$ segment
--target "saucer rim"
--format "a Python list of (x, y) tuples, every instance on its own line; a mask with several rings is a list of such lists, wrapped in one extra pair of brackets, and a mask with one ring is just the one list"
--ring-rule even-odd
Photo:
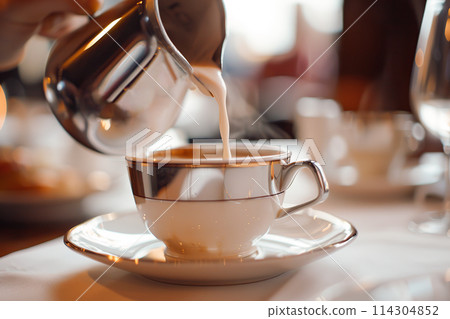
[[(207, 264), (214, 265), (226, 263), (227, 264), (241, 264), (247, 260), (247, 262), (258, 263), (283, 259), (284, 260), (293, 258), (297, 258), (301, 255), (313, 253), (318, 250), (326, 252), (335, 249), (339, 248), (352, 242), (357, 236), (358, 232), (352, 223), (346, 220), (320, 210), (318, 210), (309, 208), (302, 211), (298, 211), (291, 214), (300, 214), (310, 210), (324, 214), (346, 224), (345, 230), (347, 234), (344, 239), (330, 243), (325, 246), (317, 247), (311, 250), (300, 253), (279, 257), (275, 256), (262, 258), (263, 259), (233, 258), (207, 259), (195, 260), (180, 260), (180, 262), (173, 262), (154, 260), (144, 258), (139, 258), (139, 263), (143, 263), (155, 265), (161, 264), (164, 265), (178, 265), (181, 263), (184, 265), (203, 265)], [(85, 256), (91, 257), (105, 258), (108, 256), (116, 257), (129, 262), (134, 262), (135, 259), (107, 254), (93, 251), (79, 246), (70, 241), (69, 236), (79, 227), (92, 223), (97, 219), (103, 219), (107, 218), (111, 220), (116, 219), (119, 217), (125, 217), (130, 215), (137, 214), (137, 212), (132, 212), (122, 213), (112, 212), (91, 218), (73, 227), (65, 233), (63, 240), (64, 244), (69, 248)], [(262, 237), (260, 241), (261, 241), (271, 235), (275, 235), (269, 232)], [(163, 243), (152, 234), (147, 234), (147, 236), (152, 236), (156, 242)], [(261, 246), (260, 242), (256, 244), (257, 248)], [(278, 236), (284, 236), (282, 235), (274, 234)], [(98, 260), (97, 258), (92, 259)]]

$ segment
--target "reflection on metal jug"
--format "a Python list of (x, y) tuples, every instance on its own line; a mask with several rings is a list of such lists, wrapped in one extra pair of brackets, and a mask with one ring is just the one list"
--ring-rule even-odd
[(192, 65), (213, 63), (221, 67), (222, 46), (225, 36), (225, 18), (222, 0), (153, 0), (141, 1), (131, 0), (121, 3), (93, 19), (89, 23), (58, 41), (49, 56), (44, 83), (46, 96), (55, 115), (63, 126), (74, 138), (87, 147), (99, 152), (109, 154), (125, 154), (126, 141), (142, 130), (147, 128), (154, 132), (164, 132), (174, 124), (181, 110), (181, 104), (186, 93), (193, 83), (204, 92), (209, 92), (192, 73)]

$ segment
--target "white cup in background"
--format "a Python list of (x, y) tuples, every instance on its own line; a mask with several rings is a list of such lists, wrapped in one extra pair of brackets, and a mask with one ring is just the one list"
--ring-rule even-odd
[[(351, 184), (358, 182), (366, 182), (381, 178), (394, 181), (399, 176), (403, 169), (408, 155), (417, 148), (421, 138), (419, 135), (414, 133), (416, 123), (410, 113), (402, 112), (366, 112), (362, 113), (348, 112), (342, 114), (340, 134), (345, 142), (345, 156), (337, 163), (341, 167), (353, 167), (354, 175), (354, 180)], [(348, 179), (345, 183), (350, 184)]]
[(324, 162), (323, 168), (327, 171), (331, 171), (335, 166), (336, 161), (340, 158), (339, 152), (332, 150), (333, 146), (340, 143), (337, 139), (340, 125), (342, 111), (340, 105), (335, 101), (331, 99), (309, 97), (305, 97), (298, 100), (296, 107), (295, 118), (296, 136), (301, 142), (307, 139), (313, 139), (314, 143), (321, 155), (322, 159), (312, 158), (319, 162), (323, 159)]

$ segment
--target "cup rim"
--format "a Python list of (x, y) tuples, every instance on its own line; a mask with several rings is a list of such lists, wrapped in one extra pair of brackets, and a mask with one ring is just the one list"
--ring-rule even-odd
[(283, 190), (276, 193), (264, 195), (259, 195), (251, 197), (236, 197), (213, 199), (184, 199), (176, 198), (153, 197), (147, 196), (144, 194), (137, 194), (133, 193), (133, 197), (138, 197), (144, 200), (158, 201), (163, 202), (187, 202), (208, 203), (217, 202), (219, 203), (233, 201), (244, 201), (262, 199), (272, 197), (279, 197), (285, 195), (286, 190)]
[[(200, 152), (195, 155), (200, 155), (205, 148), (213, 149), (222, 151), (222, 144), (210, 143), (212, 144), (198, 144), (199, 148), (194, 147), (195, 144), (188, 144), (183, 146), (170, 149), (152, 152), (152, 156), (145, 157), (125, 156), (125, 159), (130, 163), (142, 165), (156, 165), (173, 166), (206, 167), (210, 166), (215, 167), (221, 166), (228, 167), (240, 167), (261, 166), (268, 165), (274, 162), (278, 162), (290, 159), (291, 152), (284, 150), (279, 147), (263, 145), (262, 147), (256, 148), (242, 144), (239, 144), (231, 148), (232, 155), (236, 155), (238, 151), (249, 151), (243, 156), (232, 156), (232, 158), (227, 160), (217, 156), (207, 158), (208, 153), (203, 153), (203, 156), (194, 158), (194, 152)], [(175, 154), (178, 158), (174, 159), (171, 157)], [(178, 157), (182, 154), (185, 158)], [(254, 157), (257, 151), (258, 156)], [(259, 152), (265, 153), (260, 154)]]

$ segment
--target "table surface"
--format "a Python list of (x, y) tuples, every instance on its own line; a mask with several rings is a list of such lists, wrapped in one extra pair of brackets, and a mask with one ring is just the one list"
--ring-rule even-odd
[(74, 222), (65, 223), (45, 224), (37, 226), (28, 224), (24, 225), (20, 223), (12, 222), (2, 222), (0, 225), (0, 241), (2, 244), (0, 247), (0, 257), (19, 250), (31, 247), (50, 240), (64, 235), (67, 230), (74, 226)]
[[(359, 231), (358, 237), (348, 246), (329, 256), (271, 279), (249, 284), (222, 286), (186, 286), (156, 282), (141, 276), (99, 263), (74, 252), (66, 247), (60, 237), (36, 246), (14, 252), (0, 258), (0, 300), (274, 300), (303, 300), (356, 299), (371, 300), (404, 298), (441, 300), (449, 297), (447, 291), (436, 292), (434, 285), (439, 285), (440, 277), (447, 285), (450, 277), (450, 238), (412, 233), (407, 228), (408, 223), (422, 208), (413, 201), (412, 197), (374, 198), (358, 199), (331, 193), (330, 199), (316, 208), (350, 221)], [(377, 291), (376, 287), (383, 283), (397, 283), (416, 286), (411, 293), (399, 295)], [(47, 236), (59, 236), (63, 228), (56, 227), (54, 231), (47, 232)], [(8, 230), (12, 237), (10, 242), (14, 242), (20, 235), (13, 228)], [(16, 246), (10, 246), (11, 250), (32, 242), (19, 239)], [(35, 240), (47, 240), (46, 236), (37, 236)], [(129, 193), (121, 191), (121, 196), (128, 197)]]

